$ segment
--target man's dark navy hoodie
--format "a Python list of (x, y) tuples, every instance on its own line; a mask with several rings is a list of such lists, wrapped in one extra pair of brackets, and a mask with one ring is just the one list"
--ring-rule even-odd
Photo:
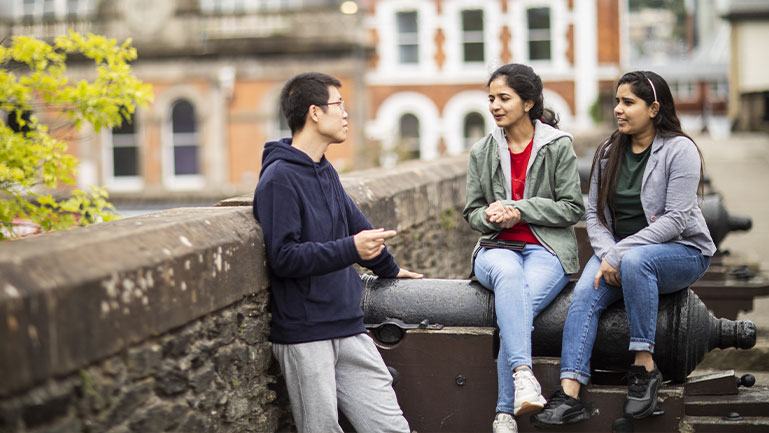
[(270, 340), (277, 343), (290, 344), (345, 337), (365, 332), (361, 307), (362, 283), (352, 264), (357, 263), (370, 269), (380, 276), (395, 277), (400, 270), (386, 249), (375, 259), (362, 261), (355, 246), (353, 236), (362, 230), (370, 229), (371, 225), (343, 189), (336, 171), (324, 156), (317, 164), (305, 153), (291, 146), (290, 138), (265, 144), (261, 171), (253, 202), (254, 216), (262, 226), (270, 271), (272, 323)]

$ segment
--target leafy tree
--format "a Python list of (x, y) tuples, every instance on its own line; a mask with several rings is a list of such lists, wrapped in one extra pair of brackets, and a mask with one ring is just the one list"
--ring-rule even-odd
[[(88, 193), (76, 189), (68, 199), (57, 199), (45, 191), (63, 184), (74, 184), (77, 159), (68, 153), (65, 141), (51, 132), (49, 126), (41, 122), (36, 113), (45, 112), (48, 118), (62, 118), (78, 131), (86, 121), (97, 131), (101, 128), (120, 126), (124, 119), (130, 119), (137, 106), (146, 106), (153, 98), (150, 86), (133, 77), (129, 63), (138, 56), (129, 39), (119, 46), (115, 40), (92, 34), (84, 35), (72, 32), (65, 36), (57, 36), (52, 44), (27, 36), (14, 36), (8, 44), (0, 44), (0, 111), (8, 115), (0, 117), (0, 240), (14, 237), (13, 220), (28, 220), (39, 225), (41, 230), (48, 231), (113, 219), (117, 217), (104, 189), (92, 187)], [(66, 74), (66, 63), (68, 55), (93, 64), (95, 79), (72, 81)]]

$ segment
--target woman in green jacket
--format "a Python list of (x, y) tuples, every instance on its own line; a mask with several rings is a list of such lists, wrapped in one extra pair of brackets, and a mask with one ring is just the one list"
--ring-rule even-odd
[(498, 399), (493, 427), (495, 433), (518, 431), (514, 417), (541, 409), (545, 403), (540, 386), (531, 369), (531, 335), (533, 320), (557, 295), (569, 280), (569, 275), (579, 270), (577, 247), (573, 226), (585, 212), (580, 190), (576, 156), (573, 149), (571, 135), (556, 129), (557, 119), (552, 111), (544, 109), (541, 80), (528, 65), (510, 64), (498, 68), (488, 81), (489, 107), (497, 126), (486, 138), (474, 144), (471, 150), (467, 181), (467, 199), (463, 215), (473, 229), (482, 233), (473, 255), (473, 272), (484, 287), (495, 292), (495, 306), (501, 341), (498, 359)]

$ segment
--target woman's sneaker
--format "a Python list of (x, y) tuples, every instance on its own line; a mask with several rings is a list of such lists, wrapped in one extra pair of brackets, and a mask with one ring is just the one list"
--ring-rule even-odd
[(514, 418), (510, 414), (504, 413), (498, 413), (495, 417), (493, 424), (493, 433), (518, 433), (517, 424)]
[(652, 371), (647, 371), (644, 366), (633, 364), (630, 368), (627, 374), (628, 382), (628, 394), (625, 402), (624, 411), (626, 416), (636, 419), (641, 419), (650, 416), (654, 411), (657, 405), (657, 399), (659, 390), (663, 379), (659, 369), (655, 366)]
[(545, 406), (546, 400), (541, 394), (541, 388), (539, 383), (534, 376), (532, 371), (526, 367), (515, 372), (513, 375), (515, 389), (514, 400), (514, 415), (518, 416), (540, 410)]
[(572, 397), (566, 394), (560, 386), (552, 395), (542, 411), (530, 418), (531, 423), (536, 427), (543, 428), (558, 425), (577, 423), (586, 420), (590, 417), (590, 413), (580, 400)]

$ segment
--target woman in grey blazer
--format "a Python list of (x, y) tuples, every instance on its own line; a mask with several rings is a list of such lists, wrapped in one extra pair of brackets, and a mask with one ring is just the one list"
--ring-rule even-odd
[(662, 377), (653, 360), (653, 356), (659, 294), (671, 293), (684, 289), (702, 276), (708, 267), (715, 249), (697, 201), (703, 176), (700, 152), (693, 140), (682, 131), (670, 90), (664, 79), (653, 72), (638, 71), (625, 74), (618, 82), (614, 112), (619, 127), (598, 149), (594, 158), (586, 215), (587, 230), (594, 252), (575, 287), (574, 295), (564, 328), (561, 362), (561, 386), (550, 398), (543, 411), (531, 418), (536, 426), (568, 424), (586, 420), (590, 415), (578, 398), (580, 387), (588, 383), (590, 376), (590, 359), (600, 316), (607, 307), (617, 300), (624, 298), (630, 330), (629, 350), (634, 352), (635, 360), (628, 373), (628, 392), (624, 408), (625, 416), (637, 419), (649, 416), (655, 409)]

